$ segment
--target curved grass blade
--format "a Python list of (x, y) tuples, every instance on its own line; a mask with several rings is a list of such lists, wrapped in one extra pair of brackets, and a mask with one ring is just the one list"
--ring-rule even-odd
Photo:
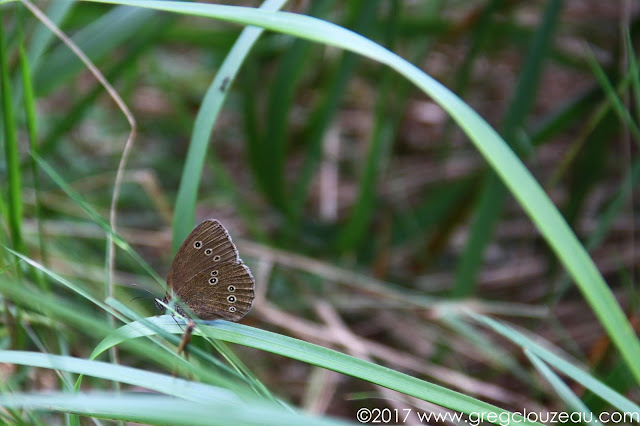
[[(89, 358), (94, 359), (107, 349), (113, 347), (112, 341), (120, 342), (142, 336), (140, 326), (150, 329), (163, 338), (178, 346), (181, 340), (173, 334), (184, 334), (184, 322), (181, 326), (175, 318), (167, 315), (158, 317), (143, 318), (116, 300), (108, 299), (107, 304), (128, 317), (133, 318), (134, 322), (120, 328), (110, 335), (105, 337), (93, 351)], [(255, 376), (252, 372), (241, 363), (229, 349), (220, 346), (219, 342), (209, 340), (209, 342), (234, 368), (233, 370), (222, 363), (216, 358), (196, 346), (190, 346), (189, 352), (206, 364), (214, 365), (223, 372), (242, 380), (248, 385), (255, 390), (257, 394), (278, 404), (282, 404)]]
[[(231, 323), (223, 320), (198, 322), (196, 332), (203, 332), (212, 339), (218, 339), (259, 349), (328, 369), (373, 383), (464, 413), (494, 413), (498, 416), (507, 411), (454, 391), (363, 360), (329, 349), (293, 338), (235, 323)], [(134, 330), (142, 336), (156, 333), (139, 323), (132, 323), (127, 326)], [(118, 335), (114, 333), (111, 339), (100, 346), (101, 351), (107, 350), (109, 346), (121, 343)], [(518, 419), (522, 420), (522, 424), (532, 424), (519, 417), (514, 415)]]
[[(95, 62), (114, 50), (115, 47), (135, 38), (140, 28), (154, 21), (157, 14), (154, 10), (134, 9), (122, 6), (114, 8), (103, 16), (75, 34), (72, 39), (80, 47), (83, 52), (87, 52), (91, 60)], [(38, 67), (34, 80), (35, 92), (40, 95), (47, 94), (82, 69), (83, 63), (63, 44), (58, 46), (48, 55), (42, 59), (42, 63), (46, 63), (46, 67)]]
[(122, 237), (115, 233), (106, 221), (76, 192), (67, 184), (64, 180), (49, 164), (36, 154), (32, 152), (32, 155), (41, 167), (62, 190), (88, 214), (94, 222), (102, 228), (107, 234), (113, 238), (114, 243), (126, 252), (160, 285), (164, 291), (166, 284), (158, 275), (137, 253)]
[[(541, 76), (544, 62), (548, 54), (549, 47), (563, 4), (563, 0), (550, 0), (547, 6), (540, 26), (535, 34), (522, 71), (519, 77), (514, 95), (509, 103), (502, 127), (502, 133), (504, 140), (510, 143), (516, 149), (517, 134), (525, 125), (527, 116), (533, 105)], [(453, 293), (455, 297), (471, 296), (475, 291), (477, 275), (484, 257), (484, 253), (502, 213), (507, 194), (506, 189), (494, 171), (490, 173), (485, 182), (482, 193), (476, 208), (475, 215), (469, 238), (457, 270)]]
[(596, 393), (601, 398), (607, 401), (620, 410), (626, 412), (640, 412), (640, 407), (611, 388), (598, 380), (586, 372), (566, 361), (559, 356), (513, 329), (497, 321), (485, 316), (467, 312), (466, 314), (476, 321), (489, 327), (495, 331), (536, 356), (557, 370)]
[[(95, 312), (91, 312), (71, 301), (54, 296), (49, 293), (39, 292), (29, 285), (16, 286), (14, 281), (8, 281), (4, 276), (0, 275), (0, 292), (5, 296), (10, 298), (16, 303), (36, 310), (65, 323), (92, 339), (103, 338), (111, 334), (115, 330), (103, 321), (95, 318)], [(180, 374), (191, 374), (200, 377), (202, 381), (229, 389), (240, 395), (250, 395), (254, 394), (245, 382), (241, 381), (235, 376), (228, 374), (223, 374), (210, 365), (199, 366), (188, 363), (173, 350), (162, 345), (157, 341), (131, 339), (126, 341), (126, 350), (132, 352), (155, 365), (159, 365), (170, 371), (175, 371)], [(38, 292), (38, 298), (32, 297)]]
[[(206, 92), (196, 117), (187, 155), (183, 170), (175, 206), (174, 218), (172, 226), (173, 232), (172, 244), (173, 252), (177, 252), (180, 245), (194, 227), (195, 215), (195, 209), (199, 184), (210, 138), (219, 113), (227, 96), (228, 90), (245, 59), (264, 30), (258, 27), (250, 27), (244, 29), (219, 69), (215, 77)], [(277, 10), (284, 6), (287, 0), (266, 0), (261, 7), (265, 10)]]
[(82, 359), (76, 357), (47, 354), (23, 351), (12, 351), (0, 350), (0, 362), (43, 368), (53, 369), (100, 378), (107, 380), (114, 381), (144, 388), (190, 401), (204, 403), (208, 403), (219, 400), (229, 404), (237, 404), (243, 400), (230, 391), (222, 388), (178, 378), (168, 375), (148, 371), (141, 369), (100, 361)]
[(39, 394), (13, 394), (0, 396), (0, 407), (24, 409), (69, 412), (86, 416), (150, 424), (205, 425), (256, 425), (273, 424), (288, 426), (308, 425), (313, 426), (332, 426), (348, 424), (341, 421), (287, 411), (274, 406), (255, 402), (248, 404), (229, 404), (223, 399), (219, 401), (209, 401), (205, 404), (182, 400), (171, 397), (135, 393), (118, 394), (106, 393), (86, 395), (80, 394), (64, 394), (54, 393), (45, 395)]
[(561, 399), (576, 412), (588, 414), (592, 414), (588, 408), (572, 390), (547, 366), (548, 365), (528, 349), (524, 349), (525, 355), (527, 356), (534, 366), (553, 388)]

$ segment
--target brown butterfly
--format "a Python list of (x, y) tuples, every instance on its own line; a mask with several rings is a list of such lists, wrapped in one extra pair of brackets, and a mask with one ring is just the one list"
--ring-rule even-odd
[[(163, 300), (166, 305), (176, 295), (198, 317), (204, 320), (223, 319), (236, 322), (243, 318), (251, 308), (254, 297), (255, 281), (250, 270), (241, 260), (237, 249), (227, 231), (221, 223), (209, 218), (196, 227), (181, 245), (173, 261), (168, 275), (167, 284), (168, 290)], [(188, 316), (180, 306), (176, 304), (174, 309), (182, 315)], [(157, 303), (160, 309), (164, 308)]]

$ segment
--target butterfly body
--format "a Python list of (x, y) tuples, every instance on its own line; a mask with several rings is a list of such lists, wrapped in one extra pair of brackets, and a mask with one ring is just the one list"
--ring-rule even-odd
[[(168, 303), (175, 295), (198, 317), (205, 320), (221, 319), (237, 321), (244, 317), (251, 308), (254, 297), (255, 281), (249, 269), (240, 259), (239, 254), (226, 229), (217, 220), (209, 219), (197, 226), (181, 245), (171, 266), (167, 280), (168, 291), (163, 302)], [(175, 310), (183, 316), (187, 313), (176, 303)]]

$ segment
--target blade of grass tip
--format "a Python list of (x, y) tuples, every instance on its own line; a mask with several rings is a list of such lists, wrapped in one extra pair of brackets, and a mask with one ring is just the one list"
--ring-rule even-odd
[(428, 95), (452, 116), (485, 159), (500, 176), (518, 202), (529, 216), (553, 251), (570, 273), (596, 315), (620, 352), (636, 381), (640, 384), (640, 342), (600, 272), (565, 220), (536, 180), (496, 131), (472, 109), (451, 91), (414, 65), (372, 41), (334, 24), (311, 17), (285, 12), (267, 12), (251, 8), (205, 4), (147, 0), (90, 0), (95, 2), (115, 4), (125, 3), (131, 5), (179, 13), (210, 17), (246, 25), (253, 25), (346, 49), (363, 55), (393, 68)]
[[(563, 4), (563, 0), (551, 0), (547, 5), (541, 24), (534, 36), (521, 73), (518, 80), (515, 92), (506, 110), (506, 114), (504, 118), (502, 134), (505, 140), (515, 147), (518, 131), (523, 128), (528, 114), (532, 107), (535, 100), (544, 62), (547, 56), (558, 19)], [(499, 181), (498, 176), (495, 172), (491, 172), (485, 183), (474, 217), (468, 241), (458, 266), (452, 294), (459, 297), (469, 296), (475, 292), (477, 276), (483, 260), (483, 255), (488, 244), (493, 235), (493, 231), (500, 218), (507, 193), (506, 187)]]
[(527, 349), (555, 369), (599, 395), (599, 397), (611, 403), (616, 408), (626, 412), (640, 412), (640, 407), (591, 375), (565, 360), (550, 350), (544, 347), (513, 329), (500, 322), (486, 316), (477, 314), (472, 312), (466, 312), (465, 314), (479, 323), (487, 326), (522, 348)]
[[(23, 25), (23, 15), (24, 9), (18, 5), (17, 15), (20, 21), (18, 27), (19, 47), (19, 60), (21, 75), (23, 93), (25, 114), (30, 150), (37, 153), (37, 134), (36, 125), (35, 102), (32, 83), (32, 76), (27, 55), (24, 46), (24, 38), (22, 29)], [(40, 198), (40, 190), (38, 170), (37, 165), (33, 157), (29, 156), (35, 195), (35, 214), (37, 222), (37, 228), (39, 243), (39, 250), (43, 263), (47, 264), (47, 252), (44, 239), (44, 235), (42, 210)], [(48, 283), (40, 272), (36, 269), (35, 278), (41, 288), (45, 291), (49, 289)]]
[(613, 109), (624, 124), (626, 128), (634, 137), (636, 144), (640, 145), (640, 130), (634, 121), (629, 110), (627, 109), (609, 80), (604, 71), (597, 61), (592, 51), (588, 47), (586, 48), (588, 63), (592, 72), (606, 95)]
[[(227, 97), (228, 89), (233, 82), (242, 64), (265, 29), (257, 27), (247, 27), (242, 32), (223, 62), (206, 92), (199, 109), (194, 124), (193, 130), (176, 200), (172, 227), (173, 231), (172, 242), (173, 253), (177, 252), (180, 245), (194, 227), (198, 188), (206, 155), (212, 132), (223, 104)], [(284, 6), (287, 0), (267, 0), (259, 7), (265, 10), (278, 10)]]
[(538, 357), (528, 349), (525, 347), (524, 352), (536, 369), (547, 381), (562, 400), (577, 413), (593, 416), (593, 415), (588, 408), (565, 383)]
[[(24, 254), (25, 248), (22, 237), (22, 214), (21, 179), (19, 165), (19, 155), (16, 122), (12, 103), (13, 103), (9, 66), (8, 67), (7, 47), (5, 43), (4, 26), (0, 24), (0, 95), (2, 98), (2, 116), (4, 124), (4, 134), (5, 156), (7, 175), (8, 197), (8, 221), (13, 247), (18, 251)], [(0, 7), (0, 21), (3, 21), (3, 11)]]
[(116, 245), (117, 245), (126, 252), (161, 286), (164, 292), (166, 284), (158, 275), (123, 238), (113, 231), (109, 225), (78, 193), (74, 191), (54, 169), (44, 160), (38, 154), (31, 153), (39, 165), (52, 180), (76, 203), (85, 211), (92, 220), (104, 230), (106, 234), (112, 237)]

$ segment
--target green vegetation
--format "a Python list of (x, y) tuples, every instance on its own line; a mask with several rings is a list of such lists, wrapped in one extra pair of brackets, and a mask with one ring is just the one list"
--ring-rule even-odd
[[(167, 1), (53, 1), (43, 10), (26, 1), (0, 1), (0, 81), (2, 144), (0, 159), (0, 364), (0, 417), (8, 424), (87, 423), (88, 418), (159, 424), (357, 424), (359, 408), (395, 414), (390, 423), (418, 423), (437, 406), (496, 424), (539, 424), (542, 419), (520, 417), (524, 410), (590, 414), (639, 413), (640, 353), (634, 194), (639, 180), (640, 76), (636, 52), (640, 7), (607, 3), (589, 5), (587, 14), (571, 1), (523, 2), (422, 2), (375, 0), (292, 2), (269, 0), (246, 7)], [(211, 216), (226, 224), (256, 279), (257, 300), (242, 325), (223, 321), (199, 322), (185, 354), (176, 353), (185, 329), (180, 316), (157, 315), (153, 298), (163, 297), (171, 256), (198, 222)]]

